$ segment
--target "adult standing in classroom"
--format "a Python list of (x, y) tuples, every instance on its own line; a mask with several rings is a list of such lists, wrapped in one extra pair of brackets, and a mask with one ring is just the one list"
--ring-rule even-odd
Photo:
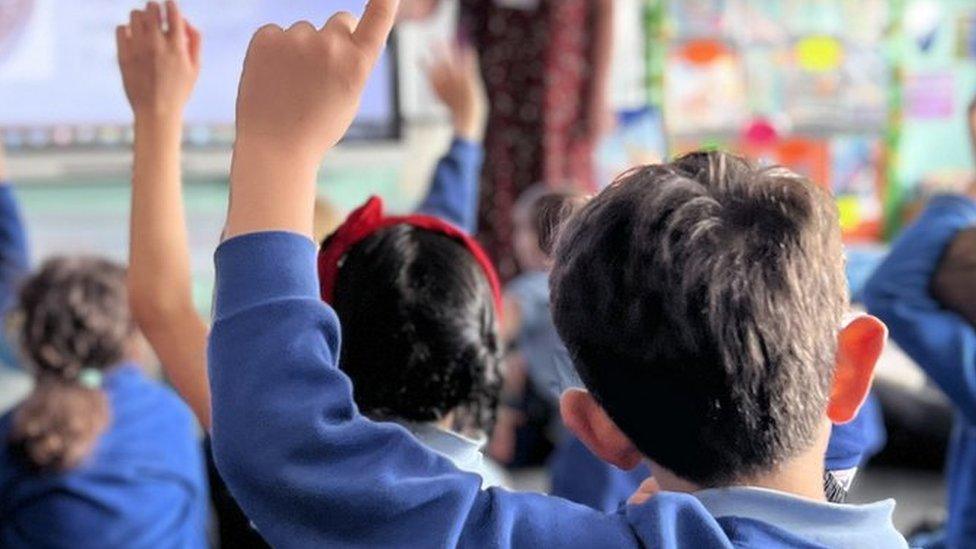
[[(596, 140), (613, 123), (609, 100), (609, 83), (613, 36), (613, 0), (460, 0), (459, 40), (472, 45), (479, 55), (490, 107), (484, 142), (487, 160), (483, 168), (479, 220), (479, 237), (506, 279), (517, 273), (513, 250), (512, 211), (516, 200), (529, 186), (541, 182), (552, 188), (576, 187), (589, 190), (595, 188), (593, 159)], [(401, 19), (419, 19), (432, 14), (437, 0), (409, 0), (401, 5)]]

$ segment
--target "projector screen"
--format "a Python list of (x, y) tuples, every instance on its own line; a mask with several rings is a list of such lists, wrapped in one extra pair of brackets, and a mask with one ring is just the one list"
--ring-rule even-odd
[[(144, 3), (131, 0), (0, 0), (0, 130), (7, 147), (35, 149), (87, 146), (120, 146), (131, 140), (131, 113), (123, 92), (115, 55), (115, 26), (128, 20), (129, 10)], [(223, 145), (233, 140), (234, 106), (242, 62), (251, 35), (261, 25), (271, 22), (286, 26), (304, 18), (321, 25), (335, 11), (346, 10), (358, 15), (364, 4), (363, 0), (182, 0), (182, 10), (204, 34), (203, 69), (193, 97), (186, 111), (186, 143), (197, 146)], [(349, 139), (386, 139), (398, 137), (399, 119), (394, 48), (389, 48), (370, 80), (359, 115), (349, 135)]]

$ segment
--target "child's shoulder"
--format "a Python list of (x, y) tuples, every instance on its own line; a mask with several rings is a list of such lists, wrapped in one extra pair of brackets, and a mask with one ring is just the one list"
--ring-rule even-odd
[(128, 364), (119, 367), (106, 377), (105, 388), (110, 400), (114, 428), (121, 429), (134, 436), (143, 435), (154, 440), (168, 440), (172, 443), (181, 440), (196, 442), (197, 437), (194, 416), (188, 407), (172, 389), (146, 375), (139, 366)]

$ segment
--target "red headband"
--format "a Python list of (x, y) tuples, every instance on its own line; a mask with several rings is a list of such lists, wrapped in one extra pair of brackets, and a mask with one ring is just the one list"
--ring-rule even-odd
[(397, 225), (404, 224), (444, 235), (460, 243), (471, 253), (482, 269), (491, 287), (496, 313), (500, 316), (503, 310), (501, 289), (499, 279), (494, 267), (483, 248), (470, 236), (453, 225), (435, 217), (423, 215), (397, 216), (386, 217), (383, 213), (383, 203), (381, 199), (374, 196), (358, 209), (351, 213), (343, 224), (323, 243), (318, 256), (318, 268), (321, 298), (328, 303), (332, 303), (335, 295), (335, 287), (342, 261), (349, 251), (358, 243), (380, 230)]

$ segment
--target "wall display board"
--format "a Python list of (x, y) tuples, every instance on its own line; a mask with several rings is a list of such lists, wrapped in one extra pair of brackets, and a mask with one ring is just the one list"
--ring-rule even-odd
[(660, 103), (671, 155), (706, 146), (743, 152), (767, 162), (785, 164), (830, 189), (836, 197), (844, 234), (848, 242), (881, 241), (901, 225), (903, 205), (921, 188), (944, 187), (964, 181), (972, 161), (965, 125), (965, 107), (976, 91), (976, 2), (963, 0), (649, 0), (647, 10), (648, 62), (651, 103)]

